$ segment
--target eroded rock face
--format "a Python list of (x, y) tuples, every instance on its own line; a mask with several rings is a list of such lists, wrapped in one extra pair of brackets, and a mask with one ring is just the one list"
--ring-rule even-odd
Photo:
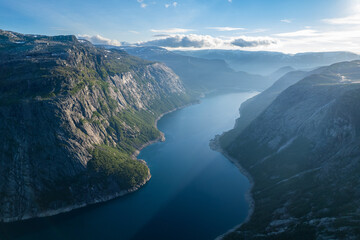
[(323, 69), (321, 73), (308, 76), (285, 90), (246, 128), (228, 145), (224, 145), (226, 152), (238, 160), (241, 164), (253, 177), (255, 182), (252, 192), (255, 203), (255, 209), (250, 221), (246, 223), (237, 231), (229, 235), (228, 238), (250, 239), (265, 238), (289, 239), (299, 236), (305, 239), (355, 239), (359, 237), (360, 205), (360, 181), (358, 177), (360, 166), (360, 114), (358, 110), (360, 106), (360, 61), (355, 61), (335, 64)]
[[(146, 182), (150, 174), (143, 162), (129, 159), (131, 154), (145, 143), (161, 136), (154, 126), (155, 119), (162, 113), (185, 104), (190, 101), (179, 77), (163, 64), (145, 61), (131, 56), (122, 51), (96, 48), (87, 41), (79, 41), (73, 36), (58, 36), (54, 37), (27, 35), (4, 31), (0, 31), (0, 138), (0, 150), (0, 221), (8, 221), (37, 216), (61, 209), (100, 201), (138, 187)], [(123, 162), (137, 175), (113, 173), (104, 168), (89, 171), (88, 164), (93, 158), (92, 152), (96, 147), (103, 145), (116, 149), (114, 153), (123, 157)], [(120, 162), (116, 165), (125, 173), (127, 168)]]

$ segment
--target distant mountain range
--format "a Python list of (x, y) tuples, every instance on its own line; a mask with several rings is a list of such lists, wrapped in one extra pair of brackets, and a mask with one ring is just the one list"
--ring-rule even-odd
[(241, 109), (241, 115), (234, 129), (218, 138), (223, 151), (239, 163), (251, 175), (254, 182), (251, 192), (254, 203), (254, 211), (250, 219), (234, 232), (228, 235), (223, 239), (357, 239), (360, 235), (360, 180), (359, 176), (360, 158), (360, 61), (338, 63), (309, 72), (298, 71), (289, 73), (279, 80), (270, 88), (247, 102)]
[[(235, 71), (231, 68), (228, 65), (224, 60), (218, 59), (207, 59), (203, 58), (186, 56), (172, 52), (160, 47), (119, 47), (132, 55), (148, 60), (162, 62), (171, 68), (183, 81), (186, 87), (192, 90), (201, 91), (209, 91), (223, 89), (230, 89), (247, 90), (251, 89), (262, 90), (270, 86), (272, 82), (276, 80), (268, 77), (264, 77), (257, 74), (250, 74), (244, 71)], [(108, 47), (109, 48), (115, 48), (113, 47)]]
[(279, 69), (288, 66), (300, 70), (312, 69), (317, 67), (330, 65), (331, 64), (344, 61), (358, 60), (360, 59), (360, 55), (349, 52), (321, 52), (290, 54), (286, 54), (278, 52), (270, 52), (262, 51), (258, 52), (235, 50), (198, 50), (196, 51), (176, 51), (174, 52), (183, 55), (208, 59), (220, 59), (226, 61), (230, 67), (237, 71), (244, 71), (253, 74), (258, 74), (268, 76)]
[[(165, 113), (196, 101), (200, 94), (223, 89), (240, 90), (261, 90), (270, 87), (241, 106), (241, 116), (234, 129), (217, 138), (222, 151), (243, 167), (252, 177), (254, 184), (251, 192), (255, 205), (252, 218), (235, 231), (225, 236), (225, 239), (300, 239), (350, 239), (357, 239), (360, 234), (360, 192), (359, 188), (360, 148), (360, 61), (342, 62), (319, 68), (314, 67), (332, 62), (360, 57), (355, 54), (345, 52), (327, 53), (311, 53), (291, 55), (279, 53), (212, 50), (192, 52), (173, 52), (157, 47), (127, 47), (95, 46), (84, 40), (79, 40), (74, 36), (52, 36), (30, 35), (0, 30), (0, 153), (0, 222), (21, 220), (34, 217), (52, 215), (116, 197), (134, 191), (145, 184), (152, 177), (145, 162), (135, 159), (136, 154), (145, 144), (163, 139), (163, 135), (155, 127), (156, 120)], [(251, 74), (240, 69), (259, 73)]]

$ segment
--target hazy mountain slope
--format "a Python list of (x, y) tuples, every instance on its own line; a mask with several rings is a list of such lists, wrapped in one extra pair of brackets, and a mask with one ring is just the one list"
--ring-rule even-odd
[(255, 202), (255, 208), (250, 220), (233, 233), (229, 234), (225, 239), (357, 239), (360, 235), (360, 192), (359, 188), (360, 150), (360, 87), (360, 61), (355, 61), (335, 64), (323, 69), (322, 73), (309, 76), (283, 91), (261, 115), (257, 118), (229, 144), (224, 144), (220, 136), (220, 142), (225, 152), (238, 161), (253, 178), (255, 183), (252, 190), (252, 195)]
[(201, 50), (197, 51), (177, 51), (177, 53), (189, 56), (211, 59), (220, 59), (224, 60), (234, 69), (238, 71), (244, 71), (255, 74), (268, 75), (285, 66), (290, 66), (297, 69), (305, 69), (328, 65), (339, 62), (346, 61), (356, 60), (360, 59), (360, 56), (356, 54), (348, 52), (326, 52), (312, 53), (286, 54), (278, 52), (270, 52), (262, 51), (258, 52), (235, 50)]
[(301, 71), (295, 71), (287, 74), (274, 83), (273, 85), (264, 91), (241, 104), (240, 109), (240, 117), (236, 121), (236, 126), (232, 130), (227, 132), (223, 134), (223, 142), (229, 143), (229, 142), (233, 141), (236, 136), (240, 133), (255, 119), (273, 102), (280, 93), (290, 86), (294, 84), (302, 79), (306, 76), (312, 73)]
[(194, 57), (185, 56), (171, 52), (165, 49), (157, 47), (123, 47), (129, 54), (149, 60), (162, 62), (174, 70), (175, 73), (181, 77), (186, 87), (193, 90), (200, 91), (205, 91), (223, 89), (251, 89), (262, 90), (271, 85), (271, 79), (259, 75), (249, 74), (243, 71), (236, 72), (228, 66), (224, 60), (212, 59), (211, 60)]
[(290, 72), (296, 71), (296, 69), (293, 69), (295, 68), (288, 66), (284, 66), (286, 67), (282, 67), (270, 74), (268, 77), (271, 79), (277, 80), (285, 75)]
[(154, 126), (155, 119), (162, 113), (186, 104), (190, 101), (179, 77), (163, 64), (145, 61), (118, 50), (107, 50), (96, 48), (88, 42), (83, 41), (79, 42), (74, 36), (57, 36), (53, 37), (29, 35), (0, 31), (0, 143), (0, 221), (9, 221), (54, 213), (70, 208), (105, 200), (134, 190), (145, 183), (151, 177), (145, 162), (131, 159), (131, 155), (145, 143), (160, 138), (161, 134)]
[(286, 74), (278, 80), (270, 87), (264, 91), (250, 99), (241, 104), (240, 109), (240, 113), (241, 117), (236, 120), (236, 127), (232, 130), (224, 133), (223, 137), (223, 141), (230, 142), (234, 140), (233, 138), (239, 134), (271, 104), (282, 91), (306, 77), (314, 74), (318, 74), (324, 72), (322, 71), (327, 71), (328, 67), (321, 67), (309, 72), (303, 71), (293, 71)]

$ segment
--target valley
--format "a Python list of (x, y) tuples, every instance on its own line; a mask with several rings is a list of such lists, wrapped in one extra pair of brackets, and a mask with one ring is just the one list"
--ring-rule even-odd
[(288, 54), (277, 52), (209, 49), (205, 50), (174, 50), (138, 43), (94, 44), (82, 37), (71, 35), (47, 36), (0, 30), (0, 141), (4, 143), (0, 147), (0, 239), (136, 239), (356, 239), (360, 235), (359, 182), (358, 177), (360, 149), (359, 144), (360, 117), (359, 113), (360, 69), (359, 55), (345, 51)]

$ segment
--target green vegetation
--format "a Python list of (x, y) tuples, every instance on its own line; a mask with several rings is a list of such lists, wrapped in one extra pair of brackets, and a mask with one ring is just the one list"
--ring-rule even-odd
[(108, 134), (115, 134), (119, 142), (118, 147), (128, 154), (132, 154), (136, 149), (140, 148), (143, 144), (147, 142), (155, 139), (159, 137), (160, 135), (159, 131), (154, 127), (155, 117), (148, 112), (144, 111), (136, 111), (131, 109), (127, 109), (111, 117), (109, 120), (110, 125), (107, 129)]
[(166, 98), (159, 100), (155, 100), (153, 104), (151, 106), (152, 111), (153, 111), (159, 114), (163, 113), (169, 110), (169, 109), (173, 109), (179, 106), (181, 106), (187, 103), (190, 103), (195, 99), (191, 97), (191, 96), (183, 94), (179, 94), (170, 98)]
[(70, 94), (73, 95), (74, 95), (78, 92), (85, 87), (85, 83), (82, 81), (78, 83), (75, 87), (70, 90)]
[(102, 176), (109, 177), (113, 178), (121, 188), (126, 189), (133, 187), (141, 183), (145, 180), (148, 175), (148, 169), (146, 165), (139, 161), (131, 159), (127, 153), (121, 152), (117, 149), (106, 145), (102, 145), (95, 148), (92, 153), (93, 158), (89, 161), (88, 166), (88, 170), (98, 173)]
[[(25, 44), (0, 44), (0, 100), (3, 135), (3, 142), (10, 143), (10, 139), (14, 139), (12, 146), (16, 146), (18, 140), (32, 146), (23, 152), (31, 159), (28, 171), (31, 176), (22, 182), (15, 183), (32, 187), (30, 199), (13, 196), (15, 192), (1, 192), (1, 197), (9, 193), (10, 198), (17, 200), (10, 204), (14, 215), (21, 211), (36, 215), (33, 211), (42, 210), (57, 209), (80, 203), (90, 203), (94, 200), (131, 188), (143, 183), (150, 173), (145, 163), (133, 159), (132, 155), (145, 144), (160, 137), (160, 133), (154, 125), (156, 118), (163, 113), (188, 103), (195, 98), (188, 97), (183, 91), (170, 91), (173, 86), (175, 90), (182, 87), (172, 75), (156, 65), (148, 67), (154, 63), (131, 56), (121, 50), (107, 50), (78, 42), (75, 37), (34, 37), (18, 34)], [(5, 159), (2, 177), (7, 178), (8, 171), (6, 167), (11, 168), (7, 159), (13, 159), (19, 147), (10, 148), (5, 144), (2, 152)], [(124, 85), (116, 78), (109, 78), (117, 75), (121, 76), (124, 72), (131, 72), (130, 86)], [(15, 178), (21, 178), (22, 171), (16, 171)], [(159, 80), (168, 76), (171, 78), (165, 83)], [(99, 145), (91, 145), (92, 138)], [(88, 160), (86, 167), (83, 163)]]

